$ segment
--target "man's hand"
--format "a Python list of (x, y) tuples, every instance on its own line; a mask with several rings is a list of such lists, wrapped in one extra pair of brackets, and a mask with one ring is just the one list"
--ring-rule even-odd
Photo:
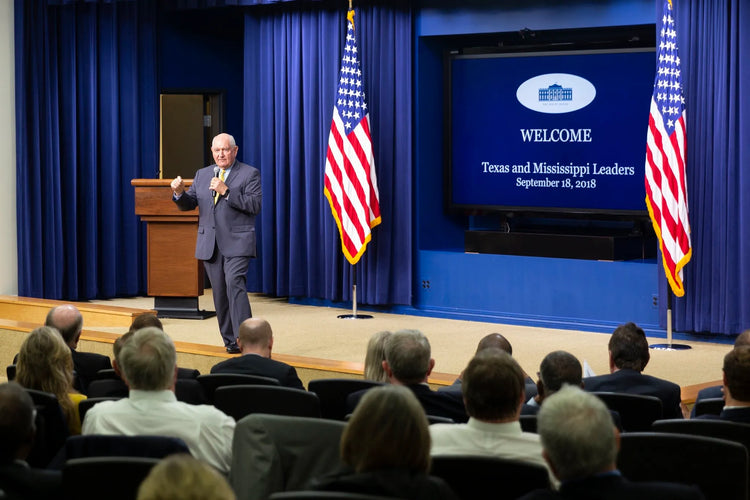
[(211, 179), (210, 185), (210, 189), (218, 193), (223, 196), (226, 192), (228, 188), (224, 182), (219, 177), (215, 177)]
[(171, 183), (171, 189), (172, 189), (175, 196), (181, 196), (184, 191), (185, 186), (184, 183), (183, 179), (179, 176), (178, 175)]

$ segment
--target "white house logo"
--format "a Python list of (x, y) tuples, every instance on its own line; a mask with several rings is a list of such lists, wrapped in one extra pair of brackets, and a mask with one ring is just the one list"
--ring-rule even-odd
[(525, 107), (534, 111), (545, 113), (566, 113), (582, 109), (592, 102), (596, 95), (596, 89), (589, 81), (576, 75), (561, 73), (552, 73), (532, 77), (521, 84), (517, 89), (516, 96), (519, 102)]

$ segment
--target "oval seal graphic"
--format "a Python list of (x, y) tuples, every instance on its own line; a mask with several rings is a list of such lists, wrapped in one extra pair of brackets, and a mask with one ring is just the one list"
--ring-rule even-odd
[(596, 96), (596, 89), (592, 83), (585, 79), (576, 75), (563, 73), (550, 73), (532, 77), (521, 84), (517, 89), (516, 96), (519, 102), (528, 109), (543, 113), (566, 113), (582, 109), (592, 102)]

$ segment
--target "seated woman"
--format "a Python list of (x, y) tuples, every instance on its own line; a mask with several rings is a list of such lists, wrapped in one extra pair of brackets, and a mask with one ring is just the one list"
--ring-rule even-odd
[(17, 361), (17, 370), (16, 381), (25, 388), (47, 392), (56, 396), (67, 422), (70, 435), (81, 434), (81, 424), (78, 409), (79, 402), (87, 397), (73, 389), (73, 364), (71, 352), (59, 332), (55, 328), (44, 326), (35, 329), (26, 337), (20, 349)]
[(388, 383), (389, 379), (383, 368), (383, 362), (385, 359), (385, 344), (387, 340), (391, 335), (391, 331), (381, 331), (372, 335), (368, 342), (364, 366), (364, 378), (369, 380)]
[(402, 386), (387, 385), (369, 390), (357, 406), (342, 435), (340, 448), (342, 461), (349, 469), (338, 474), (319, 479), (310, 486), (315, 490), (338, 491), (418, 500), (425, 499), (457, 499), (456, 495), (442, 479), (428, 475), (430, 464), (430, 437), (427, 418), (420, 403), (409, 389)]

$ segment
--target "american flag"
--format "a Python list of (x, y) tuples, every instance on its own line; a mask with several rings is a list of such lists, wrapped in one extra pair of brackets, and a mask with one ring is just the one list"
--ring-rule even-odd
[(365, 100), (362, 72), (360, 68), (353, 21), (354, 11), (350, 10), (347, 15), (348, 25), (337, 95), (329, 137), (326, 157), (324, 193), (329, 202), (340, 233), (343, 253), (352, 265), (357, 263), (371, 238), (371, 229), (381, 222), (378, 191), (370, 129), (369, 114)]
[(657, 71), (650, 108), (645, 174), (646, 204), (658, 238), (666, 275), (675, 296), (684, 296), (683, 275), (682, 270), (692, 256), (685, 171), (686, 151), (686, 135), (685, 102), (682, 93), (682, 84), (675, 23), (672, 14), (671, 0), (666, 0), (659, 39)]

